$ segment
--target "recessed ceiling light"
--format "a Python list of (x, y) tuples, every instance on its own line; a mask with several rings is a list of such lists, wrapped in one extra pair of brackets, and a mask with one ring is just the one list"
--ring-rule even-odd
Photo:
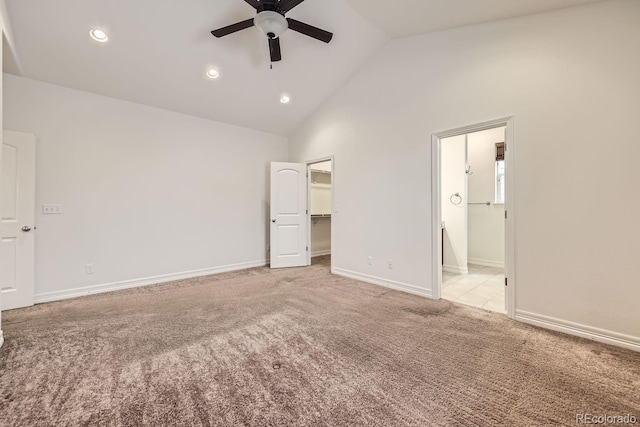
[(290, 96), (286, 94), (282, 94), (284, 95), (281, 95), (280, 101), (282, 104), (286, 104), (290, 102)]
[(207, 76), (208, 77), (212, 79), (216, 79), (220, 76), (220, 72), (217, 69), (213, 68), (209, 68), (206, 74)]
[(108, 36), (105, 31), (100, 29), (95, 28), (90, 30), (90, 36), (95, 40), (102, 43), (108, 41)]

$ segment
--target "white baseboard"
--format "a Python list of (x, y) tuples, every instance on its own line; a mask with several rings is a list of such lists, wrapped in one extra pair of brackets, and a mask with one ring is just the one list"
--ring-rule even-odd
[(256, 267), (260, 267), (267, 264), (266, 260), (255, 261), (228, 265), (188, 271), (161, 275), (122, 281), (82, 287), (59, 291), (36, 294), (34, 300), (35, 304), (61, 300), (94, 294), (126, 289), (190, 278), (240, 270)]
[(517, 310), (515, 318), (517, 320), (529, 324), (568, 334), (590, 339), (596, 341), (629, 349), (640, 352), (640, 337), (636, 337), (589, 326), (529, 312)]
[(320, 256), (329, 255), (331, 254), (331, 250), (330, 249), (328, 250), (312, 252), (311, 256), (312, 258)]
[(432, 293), (431, 289), (425, 289), (412, 285), (372, 276), (359, 273), (339, 268), (333, 268), (331, 273), (368, 283), (385, 287), (429, 298), (432, 298)]
[(466, 267), (460, 267), (447, 265), (443, 265), (442, 270), (444, 272), (446, 272), (454, 274), (468, 274), (468, 268)]
[(500, 268), (504, 269), (505, 267), (505, 263), (503, 262), (478, 259), (468, 258), (468, 264), (470, 264), (489, 267)]

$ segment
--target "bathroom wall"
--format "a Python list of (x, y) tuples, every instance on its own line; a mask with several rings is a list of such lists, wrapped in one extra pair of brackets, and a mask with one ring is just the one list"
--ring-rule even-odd
[[(465, 135), (442, 139), (441, 144), (441, 169), (442, 219), (444, 226), (443, 252), (444, 256), (443, 271), (459, 274), (467, 274), (467, 259), (468, 255), (467, 232), (467, 216), (466, 199), (467, 189), (465, 172), (466, 156), (466, 139)], [(455, 193), (459, 193), (461, 198), (452, 197)], [(460, 203), (454, 206), (452, 202)]]
[(472, 172), (467, 177), (468, 202), (491, 202), (490, 206), (474, 204), (468, 206), (468, 263), (472, 264), (504, 268), (505, 246), (505, 235), (504, 204), (495, 204), (495, 143), (505, 142), (505, 128), (502, 127), (468, 134), (467, 141), (467, 163)]

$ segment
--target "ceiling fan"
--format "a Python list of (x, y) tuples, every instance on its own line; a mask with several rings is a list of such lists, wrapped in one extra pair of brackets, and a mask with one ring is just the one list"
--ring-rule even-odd
[(329, 44), (334, 34), (291, 18), (286, 18), (285, 14), (305, 0), (244, 0), (250, 5), (256, 9), (257, 14), (254, 18), (242, 21), (210, 32), (215, 36), (219, 38), (253, 26), (258, 27), (268, 38), (271, 61), (276, 62), (282, 59), (279, 37), (289, 28), (290, 29)]

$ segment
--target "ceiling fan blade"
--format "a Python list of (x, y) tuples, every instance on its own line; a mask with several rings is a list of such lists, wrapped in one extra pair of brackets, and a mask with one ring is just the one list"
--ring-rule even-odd
[(277, 5), (278, 9), (282, 12), (285, 13), (289, 11), (304, 1), (305, 0), (280, 0), (278, 4)]
[(261, 4), (259, 0), (245, 0), (247, 3), (256, 9), (258, 9), (259, 8)]
[(279, 38), (270, 38), (269, 41), (269, 46), (270, 52), (271, 62), (276, 62), (281, 60), (282, 58), (281, 53), (280, 42)]
[(233, 33), (253, 26), (254, 22), (253, 18), (247, 20), (236, 23), (219, 29), (211, 31), (214, 36), (219, 38)]
[(318, 28), (290, 18), (286, 18), (289, 24), (289, 29), (293, 30), (326, 43), (330, 42), (334, 34)]

